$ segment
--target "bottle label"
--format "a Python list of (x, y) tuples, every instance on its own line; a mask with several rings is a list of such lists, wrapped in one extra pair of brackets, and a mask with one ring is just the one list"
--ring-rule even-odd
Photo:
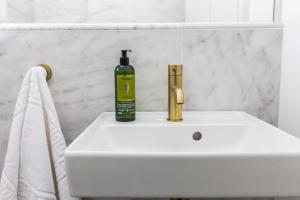
[(117, 116), (122, 116), (122, 118), (133, 118), (131, 117), (135, 115), (135, 102), (117, 102), (116, 105), (117, 110), (116, 112)]
[(117, 93), (116, 98), (116, 118), (120, 120), (134, 120), (135, 118), (135, 76), (133, 75), (117, 75)]
[(135, 76), (133, 75), (117, 75), (117, 101), (134, 101), (135, 99)]

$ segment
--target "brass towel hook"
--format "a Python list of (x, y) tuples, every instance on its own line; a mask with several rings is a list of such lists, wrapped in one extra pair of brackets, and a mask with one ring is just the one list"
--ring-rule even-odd
[(47, 74), (46, 79), (47, 81), (51, 79), (52, 75), (52, 71), (51, 67), (47, 64), (39, 64), (38, 66), (42, 67), (46, 70)]

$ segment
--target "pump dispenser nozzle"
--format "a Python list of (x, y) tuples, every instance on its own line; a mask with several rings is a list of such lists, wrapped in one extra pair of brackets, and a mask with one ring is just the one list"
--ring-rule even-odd
[(129, 58), (127, 56), (127, 52), (133, 52), (130, 50), (121, 50), (122, 54), (122, 57), (120, 57), (120, 64), (123, 65), (129, 65)]

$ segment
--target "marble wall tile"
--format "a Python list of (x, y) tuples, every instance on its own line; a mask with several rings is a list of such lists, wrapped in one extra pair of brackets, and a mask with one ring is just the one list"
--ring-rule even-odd
[(72, 23), (79, 22), (83, 22), (87, 21), (88, 1), (84, 0), (7, 0), (7, 16), (8, 22), (18, 23), (25, 22), (39, 22), (48, 23), (52, 22), (61, 23), (74, 22)]
[(181, 22), (185, 21), (185, 0), (126, 0), (128, 1), (120, 0), (88, 0), (90, 1), (82, 0), (8, 0), (8, 22), (41, 22), (45, 23), (52, 22), (61, 23), (74, 22), (100, 22), (98, 23), (107, 22)]
[(193, 30), (187, 30), (183, 32), (183, 62), (185, 66), (185, 83), (186, 103), (185, 108), (189, 110), (243, 110), (275, 125), (277, 124), (278, 106), (278, 101), (280, 77), (282, 30), (261, 29), (256, 31), (250, 30), (205, 30), (201, 31)]
[(181, 22), (185, 21), (185, 12), (184, 8), (185, 4), (185, 0), (125, 0), (88, 0), (88, 21), (91, 22)]
[(35, 0), (34, 3), (34, 15), (35, 19), (34, 22), (41, 22), (45, 23), (52, 22), (62, 23), (73, 22), (83, 22), (87, 20), (87, 8), (88, 4), (86, 0)]
[(7, 3), (7, 17), (6, 17), (9, 22), (15, 22), (19, 23), (24, 22), (33, 22), (35, 21), (34, 10), (34, 0), (8, 0)]

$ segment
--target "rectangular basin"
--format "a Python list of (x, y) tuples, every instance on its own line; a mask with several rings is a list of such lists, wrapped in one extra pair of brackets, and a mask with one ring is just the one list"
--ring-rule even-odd
[(70, 192), (73, 196), (84, 197), (261, 197), (284, 196), (300, 196), (300, 140), (244, 112), (183, 112), (183, 122), (170, 122), (166, 120), (167, 114), (162, 112), (146, 112), (137, 114), (137, 120), (133, 122), (115, 122), (113, 113), (102, 113), (65, 151), (66, 166)]

